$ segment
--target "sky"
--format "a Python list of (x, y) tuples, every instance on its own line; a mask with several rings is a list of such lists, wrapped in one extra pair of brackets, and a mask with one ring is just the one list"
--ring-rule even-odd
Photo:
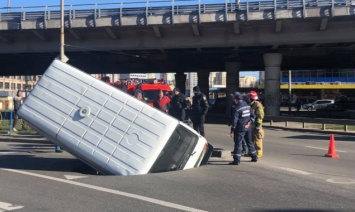
[[(55, 5), (60, 5), (61, 0), (10, 0), (10, 6), (13, 7), (32, 6), (36, 6)], [(101, 3), (119, 2), (121, 1), (107, 0), (64, 0), (64, 3), (67, 4), (83, 4), (98, 3), (103, 2)], [(9, 0), (0, 0), (0, 7), (7, 7), (8, 1)]]

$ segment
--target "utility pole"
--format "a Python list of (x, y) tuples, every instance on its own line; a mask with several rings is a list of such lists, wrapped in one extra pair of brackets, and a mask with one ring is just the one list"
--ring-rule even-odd
[(288, 84), (289, 98), (289, 112), (291, 112), (291, 100), (292, 96), (291, 81), (291, 70), (289, 70), (288, 75)]
[(61, 11), (60, 32), (60, 57), (59, 59), (64, 63), (65, 63), (70, 59), (65, 55), (64, 50), (65, 42), (64, 28), (64, 0), (61, 0)]
[(7, 11), (9, 14), (10, 10), (10, 1), (12, 0), (8, 0), (7, 5)]
[(29, 87), (28, 83), (31, 79), (31, 77), (27, 75), (25, 77), (25, 97), (29, 96), (28, 95), (28, 87)]

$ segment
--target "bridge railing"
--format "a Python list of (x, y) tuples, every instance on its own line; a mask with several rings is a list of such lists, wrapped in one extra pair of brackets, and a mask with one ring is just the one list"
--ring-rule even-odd
[[(285, 0), (263, 1), (243, 1), (239, 3), (228, 0), (155, 0), (139, 1), (134, 2), (109, 3), (87, 4), (65, 5), (65, 15), (69, 16), (73, 19), (94, 16), (97, 18), (118, 15), (123, 16), (138, 15), (143, 14), (147, 16), (152, 15), (172, 13), (170, 14), (196, 13), (201, 14), (221, 11), (228, 12), (267, 10), (273, 10), (299, 8), (348, 6), (355, 4), (355, 0)], [(35, 20), (43, 18), (48, 19), (60, 19), (60, 5), (49, 5), (47, 6), (38, 6), (16, 7), (7, 8), (7, 7), (0, 8), (0, 21), (23, 20)]]
[(264, 121), (268, 121), (270, 122), (270, 126), (274, 126), (274, 122), (283, 122), (285, 123), (285, 127), (289, 127), (289, 122), (297, 122), (302, 123), (302, 128), (305, 128), (306, 123), (322, 124), (322, 130), (327, 130), (326, 125), (340, 125), (344, 126), (344, 131), (348, 131), (348, 125), (355, 126), (355, 120), (345, 119), (335, 119), (317, 118), (297, 117), (276, 116), (265, 116)]

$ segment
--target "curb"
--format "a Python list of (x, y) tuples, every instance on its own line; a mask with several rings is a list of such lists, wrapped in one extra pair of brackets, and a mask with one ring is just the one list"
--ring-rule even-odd
[(280, 129), (288, 131), (308, 132), (309, 132), (325, 134), (335, 134), (346, 135), (355, 136), (355, 132), (351, 131), (349, 132), (333, 130), (321, 130), (317, 129), (301, 128), (288, 127), (276, 126), (271, 126), (263, 125), (263, 128), (276, 129)]

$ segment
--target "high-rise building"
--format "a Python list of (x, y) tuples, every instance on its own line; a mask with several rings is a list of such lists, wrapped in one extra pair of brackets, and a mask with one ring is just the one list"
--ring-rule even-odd
[(258, 84), (264, 84), (265, 78), (265, 71), (259, 71), (259, 80)]
[(226, 72), (211, 72), (209, 78), (210, 83), (209, 84), (210, 87), (225, 87), (226, 85)]
[(192, 96), (193, 94), (192, 89), (193, 91), (193, 86), (194, 88), (197, 84), (198, 86), (198, 79), (197, 72), (191, 72), (187, 74), (187, 90), (186, 92), (187, 96)]
[(242, 89), (243, 87), (247, 88), (252, 88), (257, 86), (256, 77), (252, 76), (244, 76), (239, 78), (239, 85)]

